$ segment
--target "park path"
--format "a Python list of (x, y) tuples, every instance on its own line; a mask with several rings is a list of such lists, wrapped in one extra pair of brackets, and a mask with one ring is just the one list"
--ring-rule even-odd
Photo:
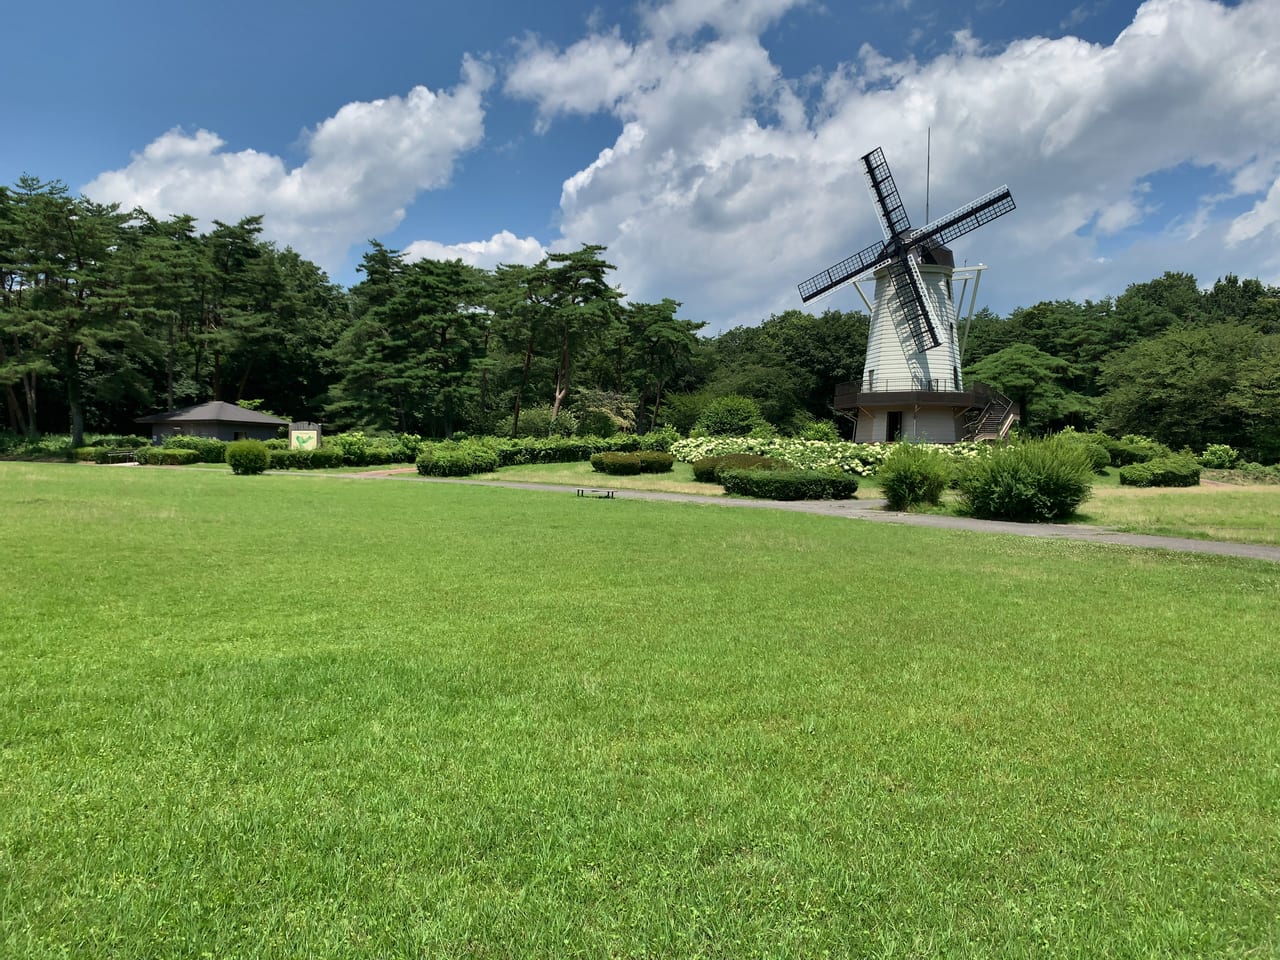
[[(1280, 563), (1280, 547), (1273, 546), (1127, 533), (1097, 526), (1081, 524), (1035, 524), (982, 520), (950, 516), (886, 511), (884, 499), (862, 499), (846, 501), (772, 501), (716, 496), (621, 489), (612, 491), (613, 499), (622, 499), (688, 503), (708, 506), (779, 510), (903, 525), (1055, 539), (1067, 539), (1098, 543), (1196, 553), (1242, 557)], [(362, 479), (399, 479), (427, 483), (446, 483), (573, 494), (578, 490), (602, 492), (596, 488), (509, 481), (419, 477), (414, 468), (396, 468), (344, 475)]]

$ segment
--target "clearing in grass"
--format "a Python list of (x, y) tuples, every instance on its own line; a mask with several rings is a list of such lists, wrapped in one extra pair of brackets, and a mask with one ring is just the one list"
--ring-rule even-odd
[(1276, 566), (1259, 562), (847, 521), (825, 517), (441, 484), (246, 477), (204, 471), (0, 464), (0, 554), (6, 602), (0, 607), (0, 874), (0, 954), (7, 957), (768, 956), (1268, 956), (1280, 951), (1280, 717), (1277, 713)]

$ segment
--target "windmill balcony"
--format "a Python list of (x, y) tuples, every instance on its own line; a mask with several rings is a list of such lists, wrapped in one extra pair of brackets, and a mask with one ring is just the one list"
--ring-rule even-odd
[(932, 404), (961, 407), (969, 407), (982, 402), (977, 391), (962, 389), (950, 378), (935, 378), (931, 379), (911, 378), (896, 379), (876, 378), (874, 386), (866, 382), (849, 382), (838, 384), (835, 389), (834, 406), (838, 412), (850, 411), (860, 408), (888, 408), (911, 404)]

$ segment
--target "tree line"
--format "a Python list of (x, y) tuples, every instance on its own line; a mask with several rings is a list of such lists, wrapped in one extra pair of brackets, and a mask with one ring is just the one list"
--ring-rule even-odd
[[(793, 434), (830, 417), (835, 384), (861, 379), (869, 320), (862, 311), (786, 312), (708, 337), (675, 300), (632, 302), (612, 283), (606, 248), (593, 245), (550, 255), (534, 266), (504, 265), (488, 271), (455, 261), (407, 260), (398, 252), (373, 241), (358, 266), (361, 278), (350, 290), (333, 283), (317, 265), (262, 238), (262, 217), (214, 223), (202, 233), (192, 216), (158, 217), (72, 196), (62, 183), (24, 176), (11, 188), (0, 187), (0, 378), (8, 430), (29, 435), (70, 430), (77, 445), (85, 430), (130, 431), (136, 416), (210, 400), (237, 402), (338, 429), (402, 432), (437, 437), (471, 433), (538, 433), (575, 421), (581, 431), (646, 430), (663, 423), (687, 431), (711, 401), (731, 394), (752, 398), (774, 429)], [(1203, 291), (1189, 274), (1170, 273), (1100, 301), (1046, 301), (1002, 317), (980, 310), (965, 337), (965, 376), (997, 386), (1020, 404), (1027, 429), (1044, 432), (1066, 426), (1148, 434), (1174, 446), (1231, 443), (1261, 459), (1280, 460), (1280, 289), (1229, 275)]]

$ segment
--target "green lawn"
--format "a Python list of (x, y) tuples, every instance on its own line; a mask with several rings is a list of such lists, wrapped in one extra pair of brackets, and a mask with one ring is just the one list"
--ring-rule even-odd
[(1082, 505), (1079, 516), (1082, 521), (1137, 533), (1272, 545), (1280, 545), (1280, 485), (1243, 486), (1207, 484), (1185, 488), (1145, 488), (1123, 487), (1113, 478), (1095, 485), (1093, 497)]
[(200, 957), (670, 956), (1259, 957), (1280, 954), (1280, 649), (1275, 638), (1280, 568), (1261, 562), (864, 523), (807, 515), (452, 485), (0, 463), (0, 957)]

